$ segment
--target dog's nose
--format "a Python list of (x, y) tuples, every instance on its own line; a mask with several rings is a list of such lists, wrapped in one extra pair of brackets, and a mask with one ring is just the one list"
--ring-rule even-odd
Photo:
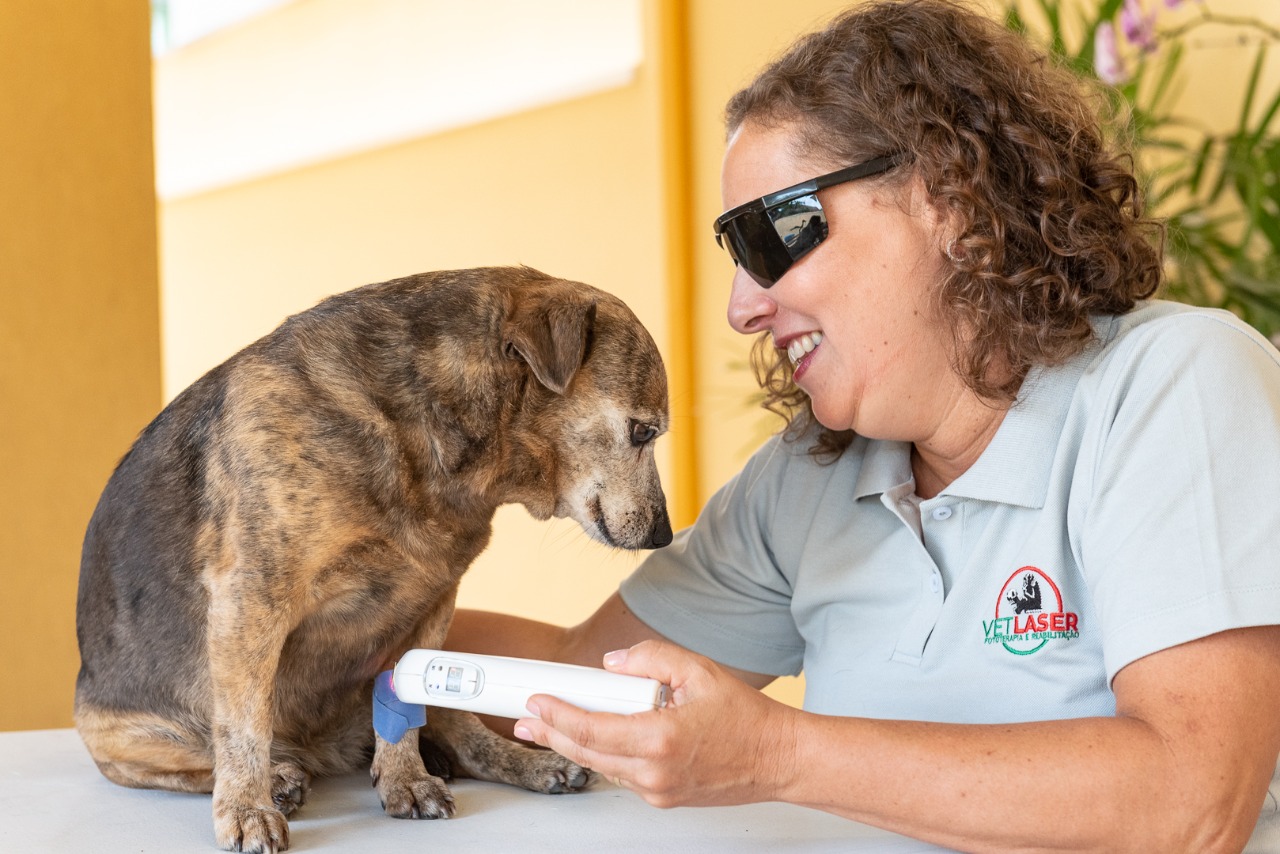
[(673, 535), (668, 514), (665, 506), (663, 506), (645, 548), (660, 548), (672, 543)]

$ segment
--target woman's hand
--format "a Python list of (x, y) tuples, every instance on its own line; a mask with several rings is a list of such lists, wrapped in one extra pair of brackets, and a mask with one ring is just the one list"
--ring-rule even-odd
[(632, 715), (590, 713), (547, 695), (534, 695), (528, 704), (533, 717), (519, 720), (514, 730), (517, 736), (543, 745), (641, 795), (650, 804), (661, 807), (685, 805), (723, 805), (772, 800), (793, 771), (796, 710), (768, 698), (710, 660), (669, 643), (651, 640), (604, 656), (606, 670), (656, 679), (671, 687), (671, 696), (663, 709)]

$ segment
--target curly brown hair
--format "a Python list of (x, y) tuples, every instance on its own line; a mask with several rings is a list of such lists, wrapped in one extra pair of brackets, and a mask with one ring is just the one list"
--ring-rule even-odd
[[(931, 198), (956, 230), (949, 273), (936, 292), (936, 310), (954, 332), (958, 374), (980, 398), (996, 404), (1012, 402), (1032, 366), (1059, 364), (1084, 350), (1092, 336), (1091, 315), (1125, 313), (1160, 287), (1164, 226), (1146, 216), (1131, 157), (1105, 134), (1095, 101), (1098, 91), (1036, 51), (1024, 38), (954, 0), (875, 0), (846, 11), (821, 30), (802, 38), (726, 104), (726, 125), (730, 135), (748, 120), (763, 126), (793, 125), (802, 153), (849, 164), (894, 151), (905, 155), (890, 181), (919, 176)], [(752, 363), (765, 394), (765, 406), (788, 420), (787, 436), (797, 438), (819, 429), (813, 453), (834, 460), (852, 440), (852, 432), (827, 430), (816, 423), (807, 396), (793, 383), (790, 362), (762, 337), (753, 348)]]

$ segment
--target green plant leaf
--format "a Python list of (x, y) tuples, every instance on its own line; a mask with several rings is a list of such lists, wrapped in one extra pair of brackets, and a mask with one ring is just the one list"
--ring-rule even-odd
[(1012, 2), (1006, 7), (1004, 15), (1004, 23), (1006, 28), (1012, 31), (1026, 36), (1028, 33), (1028, 29), (1016, 2)]
[(1164, 53), (1164, 59), (1159, 66), (1159, 72), (1151, 99), (1151, 111), (1155, 113), (1170, 92), (1184, 54), (1184, 47), (1181, 42), (1176, 42)]
[(1189, 189), (1192, 194), (1199, 193), (1202, 179), (1207, 168), (1214, 144), (1213, 136), (1206, 135), (1201, 144), (1192, 164), (1191, 174), (1189, 180)]
[(1248, 126), (1248, 118), (1252, 108), (1264, 62), (1265, 48), (1259, 51), (1251, 70), (1240, 113), (1237, 133), (1242, 136), (1246, 135)]
[[(1267, 132), (1280, 106), (1280, 89), (1278, 89), (1271, 101), (1265, 109), (1251, 138), (1251, 146), (1259, 144)], [(1259, 49), (1254, 69), (1261, 69), (1264, 63), (1267, 45), (1263, 44)], [(1247, 122), (1247, 114), (1241, 120)]]

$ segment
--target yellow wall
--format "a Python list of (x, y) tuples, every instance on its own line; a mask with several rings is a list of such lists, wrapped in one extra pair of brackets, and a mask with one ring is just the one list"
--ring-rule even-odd
[(149, 87), (149, 14), (145, 0), (101, 0), (85, 3), (49, 3), (44, 0), (0, 0), (0, 256), (0, 493), (0, 730), (70, 726), (72, 688), (78, 664), (73, 617), (80, 544), (86, 522), (112, 466), (160, 403), (158, 298)]

